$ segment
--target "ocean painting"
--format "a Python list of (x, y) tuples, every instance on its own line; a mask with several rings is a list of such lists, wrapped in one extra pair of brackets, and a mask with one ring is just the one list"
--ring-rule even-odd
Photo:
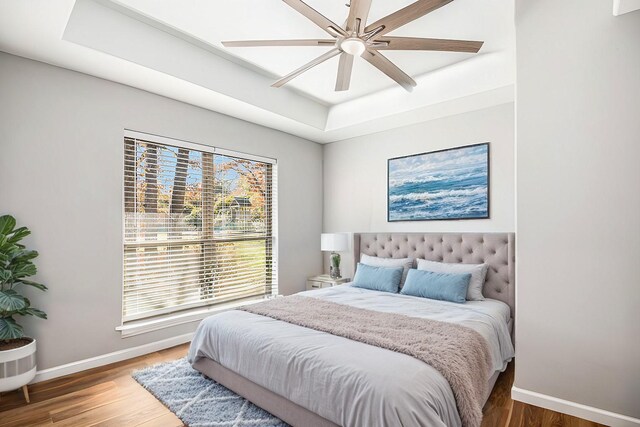
[(388, 221), (439, 220), (447, 220), (489, 218), (489, 143), (475, 145), (391, 159), (388, 160)]

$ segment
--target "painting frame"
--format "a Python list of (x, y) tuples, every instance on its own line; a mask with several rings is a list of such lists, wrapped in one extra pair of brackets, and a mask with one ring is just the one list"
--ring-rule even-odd
[[(474, 144), (460, 146), (438, 150), (412, 154), (390, 158), (387, 161), (387, 196), (386, 200), (387, 206), (387, 222), (405, 222), (428, 221), (461, 221), (468, 220), (491, 219), (491, 157), (490, 142), (483, 142)], [(435, 218), (431, 217), (417, 218), (405, 218), (391, 219), (390, 184), (390, 176), (391, 162), (395, 160), (407, 159), (413, 157), (417, 157), (473, 148), (481, 146), (486, 146), (486, 215), (458, 217), (453, 218), (449, 217), (441, 217)]]

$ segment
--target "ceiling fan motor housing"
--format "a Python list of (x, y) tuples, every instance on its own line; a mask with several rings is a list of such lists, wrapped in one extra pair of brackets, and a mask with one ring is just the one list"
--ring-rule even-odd
[(342, 41), (339, 46), (342, 51), (353, 56), (360, 56), (365, 52), (366, 48), (364, 41), (357, 37), (350, 37), (343, 40)]

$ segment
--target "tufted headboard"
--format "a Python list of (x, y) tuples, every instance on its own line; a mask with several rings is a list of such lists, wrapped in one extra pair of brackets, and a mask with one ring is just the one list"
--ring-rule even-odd
[(377, 257), (396, 258), (421, 258), (434, 261), (450, 263), (469, 263), (474, 264), (485, 263), (489, 266), (483, 291), (484, 296), (490, 298), (502, 301), (510, 306), (512, 319), (515, 313), (515, 233), (367, 233), (359, 234), (355, 233), (353, 246), (355, 263), (359, 262), (361, 253)]

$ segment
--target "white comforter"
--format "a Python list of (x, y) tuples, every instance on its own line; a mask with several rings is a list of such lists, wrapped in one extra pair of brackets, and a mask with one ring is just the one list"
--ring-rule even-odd
[[(437, 370), (413, 357), (262, 316), (240, 311), (229, 311), (206, 318), (196, 331), (188, 356), (191, 364), (203, 357), (209, 358), (256, 383), (342, 426), (442, 426), (453, 427), (461, 425), (453, 394), (448, 383)], [(491, 352), (494, 371), (503, 371), (514, 352), (508, 329), (509, 309), (506, 304), (493, 300), (460, 304), (361, 289), (345, 285), (298, 294), (362, 308), (461, 324), (477, 331), (487, 340)]]

